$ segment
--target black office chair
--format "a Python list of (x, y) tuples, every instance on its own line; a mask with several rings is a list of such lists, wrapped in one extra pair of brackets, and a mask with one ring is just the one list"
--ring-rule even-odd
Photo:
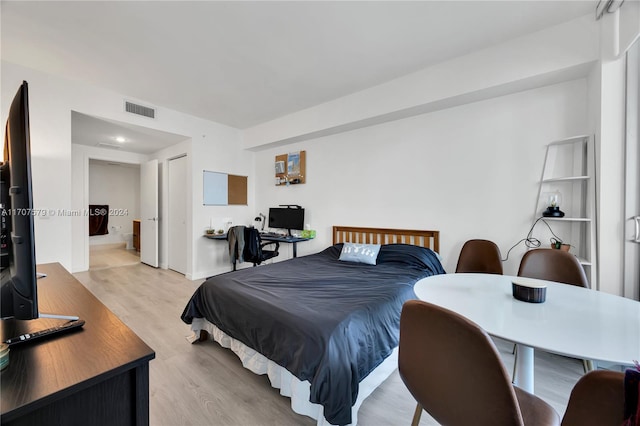
[[(258, 229), (251, 227), (246, 227), (244, 235), (244, 248), (243, 255), (244, 261), (251, 262), (254, 266), (258, 265), (267, 260), (279, 255), (279, 242), (273, 241), (265, 242), (263, 243)], [(272, 250), (264, 250), (264, 247), (275, 244), (275, 248)]]

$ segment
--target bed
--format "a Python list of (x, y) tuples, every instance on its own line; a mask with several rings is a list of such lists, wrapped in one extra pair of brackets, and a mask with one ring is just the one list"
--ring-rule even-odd
[[(357, 424), (357, 410), (364, 399), (397, 368), (397, 351), (400, 310), (406, 300), (416, 298), (412, 285), (424, 277), (444, 272), (438, 257), (439, 235), (437, 231), (426, 231), (334, 226), (333, 231), (333, 244), (318, 253), (268, 265), (226, 273), (208, 279), (196, 290), (183, 311), (182, 320), (191, 325), (193, 342), (210, 336), (221, 345), (234, 351), (245, 367), (258, 374), (267, 374), (273, 386), (280, 389), (280, 393), (291, 398), (292, 410), (316, 419), (319, 424)], [(341, 260), (342, 250), (348, 243), (381, 245), (375, 265)]]

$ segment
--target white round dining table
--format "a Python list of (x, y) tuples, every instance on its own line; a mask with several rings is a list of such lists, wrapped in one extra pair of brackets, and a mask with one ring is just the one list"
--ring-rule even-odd
[(419, 299), (444, 307), (458, 313), (476, 323), (490, 335), (514, 342), (518, 346), (513, 383), (529, 392), (534, 393), (534, 348), (553, 353), (581, 359), (609, 362), (622, 365), (632, 365), (634, 360), (640, 359), (640, 302), (602, 292), (566, 284), (537, 280), (537, 285), (546, 285), (546, 300), (542, 303), (523, 302), (514, 298), (512, 294), (512, 282), (520, 277), (488, 274), (451, 273), (427, 277), (416, 283), (414, 290)]

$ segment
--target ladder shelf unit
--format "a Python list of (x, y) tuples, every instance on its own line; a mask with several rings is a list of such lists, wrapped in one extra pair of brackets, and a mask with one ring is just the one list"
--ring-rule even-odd
[[(570, 252), (576, 256), (584, 268), (592, 288), (597, 289), (596, 258), (597, 248), (596, 244), (595, 173), (595, 161), (593, 137), (588, 135), (581, 135), (552, 142), (547, 145), (541, 179), (539, 185), (533, 220), (534, 222), (540, 218), (545, 221), (551, 230), (542, 229), (543, 235), (539, 240), (546, 241), (555, 235), (565, 243), (570, 245)], [(550, 204), (550, 199), (560, 197), (558, 206), (564, 213), (564, 217), (543, 217), (543, 213)]]

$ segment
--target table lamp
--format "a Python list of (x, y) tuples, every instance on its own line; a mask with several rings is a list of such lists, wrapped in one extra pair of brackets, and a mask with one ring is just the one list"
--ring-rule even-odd
[[(255, 222), (260, 223), (260, 230), (263, 231), (265, 226), (266, 218), (262, 213), (259, 213), (259, 216), (255, 217), (254, 220)], [(258, 226), (256, 225), (255, 227), (257, 228)]]
[(561, 193), (557, 191), (549, 195), (549, 201), (547, 209), (541, 214), (545, 217), (556, 217), (560, 218), (565, 216), (565, 213), (561, 211), (559, 206), (561, 202), (562, 198)]

